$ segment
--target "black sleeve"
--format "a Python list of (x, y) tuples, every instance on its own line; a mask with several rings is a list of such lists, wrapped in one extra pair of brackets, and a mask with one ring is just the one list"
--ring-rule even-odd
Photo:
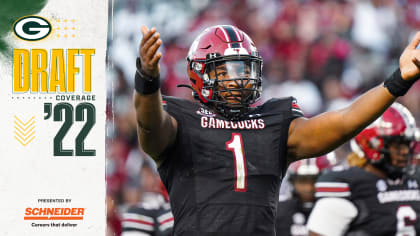
[(288, 161), (286, 157), (287, 155), (287, 147), (289, 128), (291, 123), (294, 119), (305, 116), (297, 104), (295, 97), (286, 97), (284, 98), (273, 98), (269, 100), (261, 106), (261, 111), (267, 114), (276, 116), (279, 122), (283, 123), (281, 130), (280, 129), (281, 135), (280, 134), (281, 140), (280, 139), (282, 150), (280, 151), (281, 155), (282, 163), (280, 171), (284, 176), (288, 166)]
[(163, 153), (164, 157), (163, 159), (167, 159), (169, 157), (168, 153), (173, 152), (175, 148), (176, 149), (179, 144), (179, 136), (182, 135), (184, 126), (187, 123), (186, 119), (187, 121), (186, 115), (191, 113), (192, 110), (195, 105), (195, 104), (187, 100), (174, 97), (166, 96), (162, 96), (162, 105), (164, 110), (168, 112), (168, 114), (175, 118), (175, 121), (176, 119), (178, 125), (177, 130), (176, 139), (173, 145), (172, 146), (167, 148)]
[(198, 106), (196, 103), (183, 99), (170, 96), (162, 96), (164, 110), (168, 112), (178, 123), (177, 132), (174, 144), (166, 149), (162, 154), (162, 159), (163, 161), (158, 169), (162, 181), (164, 185), (169, 193), (171, 192), (171, 187), (168, 182), (169, 178), (167, 177), (174, 174), (176, 163), (178, 162), (176, 157), (182, 155), (183, 151), (185, 151), (183, 146), (182, 139), (186, 136), (185, 132), (188, 125), (188, 119), (196, 113), (193, 113), (197, 110)]
[(174, 97), (168, 96), (164, 96), (163, 94), (162, 99), (162, 103), (163, 109), (176, 119), (179, 122), (183, 121), (182, 120), (182, 112), (179, 111), (182, 109), (182, 105), (183, 101), (181, 99)]
[(300, 107), (298, 106), (296, 98), (292, 97), (291, 98), (291, 107), (292, 117), (294, 118), (303, 117), (304, 115), (304, 114)]

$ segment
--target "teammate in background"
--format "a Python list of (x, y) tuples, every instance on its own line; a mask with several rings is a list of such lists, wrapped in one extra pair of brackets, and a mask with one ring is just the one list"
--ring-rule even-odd
[(355, 163), (361, 167), (354, 166), (342, 171), (332, 171), (320, 176), (316, 184), (316, 195), (318, 199), (308, 221), (308, 227), (311, 236), (335, 236), (344, 235), (365, 236), (416, 235), (416, 232), (420, 232), (420, 221), (418, 217), (420, 210), (420, 199), (419, 180), (411, 176), (413, 153), (416, 141), (416, 127), (414, 118), (408, 110), (402, 105), (395, 103), (381, 117), (355, 137), (351, 142), (353, 153), (352, 159), (356, 155), (364, 161)]
[(121, 236), (167, 236), (172, 235), (173, 221), (173, 216), (170, 208), (168, 194), (155, 170), (145, 164), (142, 168), (142, 189), (147, 192), (142, 194), (142, 199), (140, 203), (128, 209), (126, 213), (123, 213), (122, 226), (122, 232)]
[(415, 170), (413, 174), (416, 179), (420, 180), (420, 129), (418, 126), (417, 128), (416, 135), (416, 139), (417, 141), (414, 148), (413, 159), (412, 163), (414, 167)]
[(139, 139), (142, 149), (156, 161), (162, 181), (168, 191), (175, 220), (174, 235), (275, 235), (275, 223), (280, 183), (289, 163), (300, 159), (318, 156), (329, 152), (348, 140), (377, 118), (400, 96), (404, 95), (415, 81), (420, 78), (420, 50), (415, 50), (420, 41), (420, 31), (407, 47), (400, 58), (400, 68), (385, 83), (377, 86), (361, 96), (350, 106), (338, 111), (327, 112), (313, 118), (305, 119), (294, 98), (272, 99), (257, 107), (252, 106), (262, 95), (262, 59), (250, 37), (233, 25), (212, 26), (202, 32), (191, 45), (187, 58), (187, 70), (191, 84), (183, 86), (192, 88), (194, 96), (200, 103), (172, 97), (161, 96), (159, 80), (161, 52), (156, 52), (162, 43), (155, 28), (142, 27), (143, 37), (140, 44), (135, 81), (135, 93), (134, 97)]
[(297, 161), (291, 164), (288, 169), (289, 179), (292, 186), (292, 195), (290, 198), (280, 201), (277, 210), (276, 231), (276, 235), (287, 236), (287, 235), (294, 236), (308, 236), (308, 231), (306, 227), (307, 220), (315, 202), (315, 184), (317, 177), (322, 173), (320, 172), (327, 168), (331, 168), (336, 162), (334, 153), (331, 153), (326, 156)]

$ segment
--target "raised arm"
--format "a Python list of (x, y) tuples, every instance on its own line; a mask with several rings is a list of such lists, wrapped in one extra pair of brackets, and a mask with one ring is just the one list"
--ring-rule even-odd
[(162, 42), (159, 38), (159, 33), (153, 28), (149, 30), (146, 26), (142, 26), (142, 30), (143, 38), (140, 44), (139, 50), (141, 65), (137, 65), (137, 72), (135, 80), (134, 104), (136, 109), (137, 127), (138, 135), (140, 144), (144, 151), (154, 159), (159, 166), (163, 160), (160, 157), (163, 151), (168, 147), (174, 143), (177, 130), (177, 123), (175, 119), (163, 110), (161, 93), (159, 87), (159, 83), (155, 80), (159, 80), (160, 67), (159, 63), (162, 53), (156, 53)]
[(401, 72), (394, 73), (391, 79), (385, 83), (386, 86), (380, 85), (370, 90), (355, 100), (355, 102), (345, 109), (334, 111), (324, 113), (310, 119), (300, 118), (293, 120), (289, 128), (288, 149), (289, 162), (294, 161), (298, 159), (319, 156), (329, 152), (353, 137), (381, 115), (395, 100), (397, 96), (402, 95), (420, 76), (420, 50), (415, 50), (420, 41), (420, 32), (418, 32), (413, 40), (404, 51), (400, 58), (400, 68)]

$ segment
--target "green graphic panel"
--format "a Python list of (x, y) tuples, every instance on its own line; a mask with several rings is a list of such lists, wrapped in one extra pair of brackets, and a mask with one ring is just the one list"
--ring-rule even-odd
[(12, 32), (13, 23), (21, 17), (28, 15), (32, 15), (36, 14), (42, 10), (46, 4), (48, 0), (2, 0), (0, 10), (0, 53), (6, 53), (10, 55), (11, 50), (7, 44), (4, 39), (10, 31)]

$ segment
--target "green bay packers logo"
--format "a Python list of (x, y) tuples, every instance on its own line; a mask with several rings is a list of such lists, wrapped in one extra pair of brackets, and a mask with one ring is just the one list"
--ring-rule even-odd
[(43, 39), (48, 36), (51, 32), (52, 28), (51, 24), (45, 19), (41, 17), (37, 16), (26, 16), (17, 20), (14, 24), (13, 28), (15, 35), (21, 39), (31, 41), (35, 41)]

